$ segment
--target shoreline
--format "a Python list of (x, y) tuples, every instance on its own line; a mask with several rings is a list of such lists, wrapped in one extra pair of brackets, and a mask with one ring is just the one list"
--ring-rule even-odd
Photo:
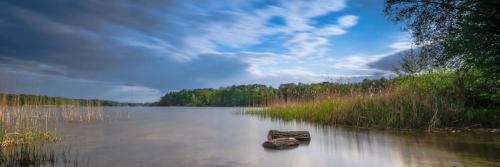
[(320, 126), (328, 126), (334, 128), (346, 128), (354, 130), (374, 130), (392, 132), (414, 132), (437, 133), (445, 133), (449, 134), (462, 133), (481, 133), (496, 134), (500, 134), (500, 128), (483, 128), (477, 127), (480, 125), (475, 125), (464, 127), (445, 127), (429, 129), (419, 129), (397, 128), (392, 128), (388, 127), (384, 128), (378, 127), (368, 127), (354, 126), (337, 124), (321, 123), (316, 122), (312, 121), (291, 119), (287, 120), (282, 118), (266, 116), (261, 115), (253, 113), (239, 112), (235, 112), (235, 114), (253, 116), (268, 119), (273, 119), (282, 121), (287, 122), (294, 121), (312, 124)]

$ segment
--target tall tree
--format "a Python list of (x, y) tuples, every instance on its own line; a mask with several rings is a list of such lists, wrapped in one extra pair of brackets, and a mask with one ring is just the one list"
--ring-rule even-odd
[(406, 26), (405, 29), (409, 31), (414, 38), (415, 42), (420, 48), (418, 57), (426, 62), (425, 67), (441, 66), (464, 70), (473, 68), (486, 73), (491, 77), (495, 79), (499, 79), (500, 63), (500, 1), (496, 0), (386, 0), (385, 8), (384, 12), (395, 22), (404, 22)]

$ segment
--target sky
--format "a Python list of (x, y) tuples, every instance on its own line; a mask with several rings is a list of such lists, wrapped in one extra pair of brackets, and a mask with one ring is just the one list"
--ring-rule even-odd
[(0, 4), (0, 92), (40, 94), (76, 98), (92, 98), (107, 99), (125, 102), (154, 102), (167, 92), (185, 89), (210, 87), (214, 88), (242, 84), (264, 84), (274, 86), (284, 83), (344, 82), (354, 82), (367, 78), (389, 77), (395, 75), (392, 71), (399, 61), (402, 53), (411, 47), (411, 40), (407, 33), (401, 30), (401, 25), (392, 23), (383, 13), (384, 0), (191, 0), (163, 0), (147, 1), (125, 0), (90, 0), (68, 1), (64, 0), (34, 1), (2, 0)]

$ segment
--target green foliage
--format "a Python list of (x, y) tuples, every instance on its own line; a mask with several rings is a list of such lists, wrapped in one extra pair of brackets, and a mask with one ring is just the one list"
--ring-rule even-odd
[[(412, 69), (424, 70), (431, 69), (437, 66), (467, 71), (472, 69), (487, 74), (488, 78), (492, 80), (500, 80), (500, 46), (500, 1), (492, 0), (386, 0), (385, 10), (384, 11), (393, 21), (406, 23), (405, 28), (411, 33), (415, 43), (419, 48), (418, 58), (404, 64)], [(424, 68), (418, 67), (416, 68), (412, 65), (417, 65), (424, 66)]]
[(457, 21), (458, 28), (452, 29), (450, 30), (450, 34), (445, 42), (445, 50), (444, 54), (447, 59), (453, 59), (460, 58), (464, 63), (467, 68), (474, 68), (491, 75), (488, 77), (500, 79), (500, 66), (498, 65), (500, 62), (500, 1), (490, 0), (464, 0), (462, 10), (463, 14), (458, 16)]
[(423, 94), (431, 96), (442, 97), (457, 97), (458, 87), (456, 83), (457, 76), (451, 71), (438, 70), (440, 71), (435, 71), (418, 75), (412, 75), (402, 76), (395, 79), (396, 91), (411, 91), (409, 92), (403, 92), (401, 93), (416, 94)]
[(243, 85), (227, 87), (216, 89), (209, 88), (189, 90), (183, 90), (176, 92), (171, 92), (162, 97), (160, 101), (154, 105), (167, 106), (241, 106), (260, 105), (267, 104), (268, 100), (272, 99), (275, 94), (276, 89), (263, 85), (253, 84), (255, 85)]
[(490, 77), (488, 73), (478, 70), (474, 70), (472, 69), (466, 72), (458, 72), (459, 77), (459, 81), (456, 83), (464, 83), (460, 86), (464, 89), (462, 91), (464, 95), (468, 102), (468, 105), (478, 105), (486, 107), (491, 106), (496, 106), (500, 104), (500, 79), (494, 79)]

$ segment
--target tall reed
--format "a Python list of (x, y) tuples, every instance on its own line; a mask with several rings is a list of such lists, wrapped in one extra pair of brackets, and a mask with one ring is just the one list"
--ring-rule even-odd
[(30, 166), (45, 163), (54, 163), (55, 160), (53, 148), (47, 147), (43, 147), (44, 143), (50, 143), (59, 140), (55, 131), (55, 129), (65, 123), (91, 123), (95, 121), (102, 121), (105, 117), (101, 107), (95, 100), (89, 101), (82, 104), (82, 100), (63, 99), (59, 101), (50, 102), (51, 105), (46, 105), (41, 96), (21, 96), (0, 94), (0, 166)]
[(458, 89), (455, 83), (455, 79), (453, 74), (448, 72), (437, 72), (429, 74), (425, 74), (417, 76), (408, 76), (397, 78), (392, 81), (391, 86), (384, 90), (373, 92), (354, 92), (347, 94), (332, 94), (321, 100), (304, 100), (296, 102), (282, 102), (276, 103), (268, 107), (246, 111), (247, 114), (257, 115), (266, 117), (277, 118), (288, 120), (297, 120), (314, 122), (323, 124), (340, 125), (359, 127), (391, 128), (404, 129), (423, 129), (430, 130), (438, 128), (451, 127), (467, 127), (471, 126), (480, 127), (496, 127), (500, 125), (500, 112), (498, 108), (489, 109), (481, 108), (472, 108), (466, 105), (465, 101), (462, 96), (457, 95)]

